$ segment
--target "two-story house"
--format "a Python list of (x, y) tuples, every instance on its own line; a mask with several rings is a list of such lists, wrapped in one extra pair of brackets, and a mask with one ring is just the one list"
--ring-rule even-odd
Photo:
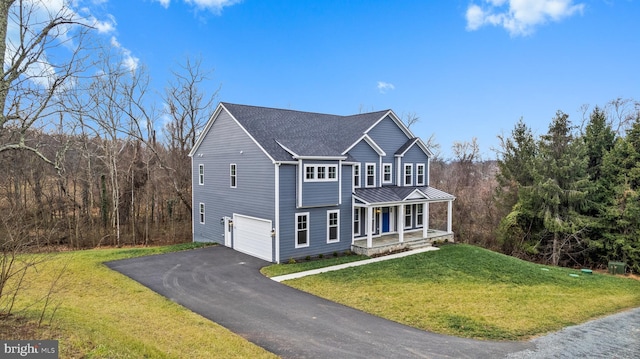
[[(413, 134), (391, 110), (343, 116), (224, 103), (220, 103), (191, 151), (193, 182), (193, 240), (199, 242), (216, 242), (268, 261), (277, 263), (291, 259), (353, 250), (358, 253), (371, 254), (398, 249), (434, 238), (453, 240), (451, 225), (452, 203), (456, 197), (429, 186), (429, 162), (432, 154), (422, 141)], [(429, 205), (436, 202), (447, 202), (446, 228), (429, 229)]]

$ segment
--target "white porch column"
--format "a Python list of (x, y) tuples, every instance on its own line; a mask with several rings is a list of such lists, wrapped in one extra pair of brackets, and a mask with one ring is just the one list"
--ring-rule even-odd
[(398, 235), (399, 241), (401, 244), (404, 240), (404, 222), (405, 206), (406, 205), (402, 204), (398, 206), (398, 219), (397, 223), (398, 229)]
[(427, 202), (423, 203), (423, 222), (422, 220), (423, 226), (423, 238), (427, 238), (428, 236), (429, 222), (429, 204), (430, 203)]
[(454, 203), (450, 200), (449, 202), (448, 200), (447, 219), (447, 231), (448, 233), (452, 233), (452, 203)]
[(372, 241), (373, 231), (372, 227), (373, 223), (373, 209), (370, 205), (366, 207), (367, 217), (367, 223), (366, 227), (367, 237), (367, 248), (372, 248)]

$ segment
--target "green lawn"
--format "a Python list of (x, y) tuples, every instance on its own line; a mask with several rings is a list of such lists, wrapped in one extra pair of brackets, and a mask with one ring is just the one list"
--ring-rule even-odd
[[(439, 250), (288, 281), (288, 285), (361, 310), (424, 330), (465, 337), (499, 340), (522, 340), (625, 309), (640, 306), (640, 281), (603, 274), (584, 275), (578, 270), (537, 265), (469, 245), (446, 245)], [(299, 271), (294, 263), (289, 271)], [(287, 270), (279, 270), (278, 274), (284, 274)]]
[(33, 305), (50, 283), (51, 277), (66, 265), (65, 274), (53, 297), (53, 304), (57, 309), (51, 326), (41, 328), (29, 334), (39, 336), (33, 339), (56, 339), (60, 341), (61, 358), (79, 357), (90, 358), (198, 358), (225, 357), (275, 358), (276, 356), (232, 333), (226, 329), (176, 304), (134, 281), (106, 267), (103, 263), (107, 261), (161, 253), (190, 248), (194, 245), (125, 249), (100, 249), (56, 254), (54, 258), (36, 271), (29, 274), (29, 286), (19, 297), (17, 314), (22, 314), (32, 321), (36, 321), (41, 304)]

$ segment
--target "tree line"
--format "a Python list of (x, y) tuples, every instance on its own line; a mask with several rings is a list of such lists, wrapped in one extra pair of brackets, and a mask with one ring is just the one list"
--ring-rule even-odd
[(432, 184), (457, 195), (454, 211), (454, 230), (459, 240), (480, 245), (528, 260), (556, 265), (571, 266), (604, 267), (610, 261), (624, 261), (636, 274), (640, 269), (640, 103), (632, 99), (616, 99), (602, 107), (583, 108), (583, 118), (574, 124), (566, 113), (558, 111), (551, 121), (546, 133), (536, 136), (522, 118), (508, 135), (501, 135), (496, 161), (484, 161), (480, 158), (476, 140), (454, 144), (454, 158), (448, 162), (437, 160), (432, 164)]

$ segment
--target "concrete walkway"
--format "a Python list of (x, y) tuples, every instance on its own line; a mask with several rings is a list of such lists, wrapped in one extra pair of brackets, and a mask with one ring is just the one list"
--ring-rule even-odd
[(284, 275), (272, 277), (270, 278), (277, 282), (300, 278), (307, 276), (349, 268), (368, 264), (392, 259), (405, 257), (407, 256), (430, 251), (438, 250), (439, 248), (431, 246), (417, 249), (393, 254), (369, 259), (353, 262), (327, 267)]

